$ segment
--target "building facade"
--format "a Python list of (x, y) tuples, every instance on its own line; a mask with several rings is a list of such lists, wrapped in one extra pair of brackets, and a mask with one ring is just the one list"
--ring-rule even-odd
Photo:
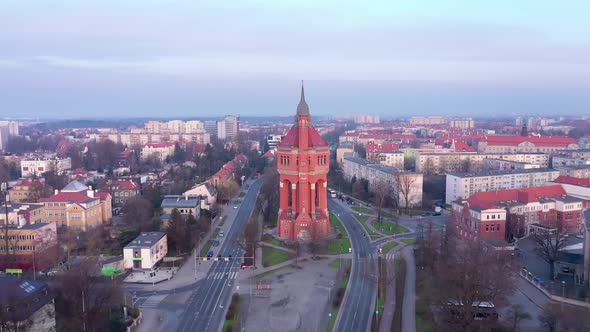
[(9, 190), (10, 201), (15, 203), (22, 202), (36, 202), (40, 198), (41, 198), (46, 191), (50, 193), (53, 190), (50, 186), (46, 185), (43, 179), (19, 179), (15, 185)]
[(563, 136), (517, 135), (490, 135), (479, 141), (477, 148), (480, 153), (528, 153), (532, 152), (545, 153), (552, 153), (564, 149), (578, 149), (579, 147), (575, 139)]
[(302, 85), (300, 102), (297, 107), (295, 124), (289, 131), (278, 147), (277, 152), (277, 167), (280, 178), (280, 202), (277, 232), (278, 237), (294, 240), (313, 240), (328, 237), (330, 228), (327, 205), (327, 174), (329, 169), (330, 153), (328, 145), (312, 125), (308, 106), (305, 100), (304, 90)]
[(159, 143), (153, 143), (145, 144), (141, 151), (141, 159), (146, 159), (151, 156), (156, 156), (160, 161), (165, 162), (166, 158), (174, 155), (175, 148), (176, 142), (163, 142)]
[(435, 174), (441, 174), (461, 172), (476, 172), (482, 170), (484, 166), (484, 159), (499, 159), (508, 160), (538, 165), (544, 167), (548, 167), (550, 158), (549, 154), (539, 153), (498, 154), (490, 153), (416, 153), (416, 171), (422, 173), (430, 175)]
[[(47, 267), (55, 264), (58, 258), (58, 251), (57, 228), (55, 223), (36, 223), (34, 224), (12, 225), (7, 228), (8, 236), (6, 237), (5, 229), (0, 234), (0, 268), (3, 269), (9, 268), (16, 269), (30, 270), (34, 268), (38, 271)], [(9, 249), (9, 253), (6, 256), (6, 245)]]
[(103, 190), (110, 193), (112, 198), (114, 207), (120, 207), (124, 206), (127, 201), (139, 195), (140, 195), (140, 188), (139, 184), (132, 180), (128, 179), (118, 179), (114, 180), (109, 180), (106, 184)]
[(477, 192), (484, 191), (496, 191), (506, 189), (512, 189), (542, 186), (556, 179), (559, 175), (559, 171), (556, 170), (543, 168), (543, 169), (518, 170), (489, 172), (467, 173), (450, 173), (446, 175), (446, 194), (445, 203), (450, 204), (460, 197), (466, 198)]
[(124, 247), (123, 252), (124, 268), (143, 269), (150, 270), (167, 255), (168, 246), (166, 233), (160, 232), (147, 232), (141, 234), (136, 238)]
[(58, 174), (64, 174), (66, 171), (71, 169), (71, 159), (68, 157), (64, 158), (52, 157), (54, 158), (36, 157), (26, 158), (21, 161), (21, 176), (26, 177), (39, 176), (46, 172), (54, 171)]

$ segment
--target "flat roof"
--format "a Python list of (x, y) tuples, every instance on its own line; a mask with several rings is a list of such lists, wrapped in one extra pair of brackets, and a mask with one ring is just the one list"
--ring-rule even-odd
[(446, 175), (450, 175), (463, 178), (477, 177), (492, 176), (509, 175), (516, 174), (525, 174), (538, 173), (555, 172), (559, 172), (558, 170), (546, 168), (535, 168), (531, 169), (517, 169), (513, 170), (491, 171), (484, 171), (476, 173), (449, 173)]
[(131, 242), (124, 247), (127, 248), (135, 248), (142, 247), (140, 248), (152, 247), (156, 243), (163, 237), (167, 234), (163, 232), (143, 232)]

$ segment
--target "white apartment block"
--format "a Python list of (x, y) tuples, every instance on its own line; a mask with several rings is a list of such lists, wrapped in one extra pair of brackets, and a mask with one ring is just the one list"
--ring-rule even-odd
[(404, 169), (404, 153), (400, 151), (394, 151), (396, 152), (390, 151), (392, 152), (389, 151), (385, 152), (378, 152), (378, 160), (380, 164), (384, 165), (402, 170)]
[(471, 118), (465, 118), (463, 119), (454, 119), (450, 120), (449, 125), (450, 127), (454, 127), (463, 129), (467, 129), (474, 128), (474, 120)]
[(354, 118), (354, 122), (358, 124), (365, 124), (363, 123), (372, 124), (376, 124), (380, 123), (380, 118), (379, 116), (371, 115), (355, 115)]
[(492, 153), (416, 153), (416, 172), (427, 174), (441, 174), (470, 171), (475, 172), (483, 169), (484, 159), (502, 159), (537, 165), (544, 167), (549, 167), (549, 155), (541, 153), (498, 154)]
[(383, 181), (391, 186), (392, 194), (396, 196), (400, 207), (404, 207), (406, 196), (408, 200), (408, 207), (419, 207), (422, 205), (423, 193), (423, 175), (418, 173), (404, 172), (392, 167), (374, 163), (363, 158), (344, 156), (342, 168), (344, 177), (349, 181), (354, 177), (367, 180), (369, 184), (369, 191), (377, 184)]
[(519, 169), (531, 169), (542, 168), (541, 165), (536, 164), (532, 164), (510, 160), (500, 159), (485, 158), (483, 162), (483, 169), (487, 171), (503, 171)]
[(544, 168), (542, 169), (524, 169), (508, 171), (486, 172), (477, 173), (473, 174), (469, 173), (450, 173), (446, 175), (446, 192), (445, 203), (450, 204), (460, 197), (464, 199), (468, 198), (475, 193), (483, 191), (486, 192), (494, 191), (542, 186), (554, 180), (560, 175), (558, 170)]
[(31, 158), (26, 158), (21, 161), (21, 176), (24, 177), (40, 176), (41, 174), (46, 172), (53, 171), (58, 174), (64, 174), (66, 171), (71, 169), (71, 158), (43, 157), (29, 157)]
[(443, 116), (415, 116), (410, 118), (410, 124), (415, 125), (434, 125), (445, 124), (446, 122)]
[(578, 165), (580, 166), (575, 166), (559, 167), (558, 169), (560, 173), (560, 175), (564, 176), (568, 176), (578, 178), (590, 178), (590, 165)]
[(19, 125), (17, 121), (0, 121), (0, 150), (5, 150), (9, 137), (14, 136), (18, 136), (19, 134)]
[(218, 139), (223, 140), (234, 140), (237, 138), (239, 131), (239, 115), (225, 115), (223, 119), (217, 122), (217, 135)]
[(150, 143), (144, 145), (141, 151), (141, 159), (146, 159), (153, 155), (157, 157), (160, 161), (165, 162), (166, 158), (173, 155), (174, 153), (176, 142), (163, 142), (161, 143)]

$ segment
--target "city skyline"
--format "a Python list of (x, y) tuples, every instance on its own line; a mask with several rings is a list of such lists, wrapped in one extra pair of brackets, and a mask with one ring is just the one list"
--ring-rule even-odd
[(584, 88), (590, 81), (588, 24), (583, 16), (590, 5), (582, 1), (573, 1), (567, 6), (553, 6), (532, 1), (520, 1), (518, 7), (506, 0), (489, 4), (477, 0), (466, 7), (461, 1), (446, 2), (422, 1), (415, 3), (376, 1), (363, 5), (351, 1), (318, 3), (245, 1), (224, 4), (159, 1), (131, 1), (124, 4), (112, 1), (81, 5), (71, 0), (49, 5), (36, 1), (5, 1), (0, 6), (4, 28), (0, 40), (5, 47), (0, 52), (0, 89), (4, 113), (9, 116), (67, 117), (74, 113), (81, 117), (98, 113), (108, 117), (158, 116), (164, 112), (172, 116), (204, 116), (212, 113), (238, 113), (244, 116), (274, 114), (287, 116), (293, 112), (293, 94), (301, 79), (305, 80), (314, 115), (369, 113), (385, 116), (426, 113), (436, 115), (452, 112), (459, 115), (499, 114), (585, 114), (590, 98)]

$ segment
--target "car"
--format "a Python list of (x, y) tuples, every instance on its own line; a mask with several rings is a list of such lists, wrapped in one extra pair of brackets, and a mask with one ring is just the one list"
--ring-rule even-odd
[(224, 237), (224, 231), (220, 231), (218, 234), (219, 237)]
[(219, 246), (220, 242), (219, 240), (214, 240), (212, 245), (215, 246)]
[(209, 250), (207, 254), (207, 258), (209, 258), (213, 257), (214, 253), (213, 250)]
[(239, 207), (236, 205), (234, 205), (233, 208), (236, 209)]

